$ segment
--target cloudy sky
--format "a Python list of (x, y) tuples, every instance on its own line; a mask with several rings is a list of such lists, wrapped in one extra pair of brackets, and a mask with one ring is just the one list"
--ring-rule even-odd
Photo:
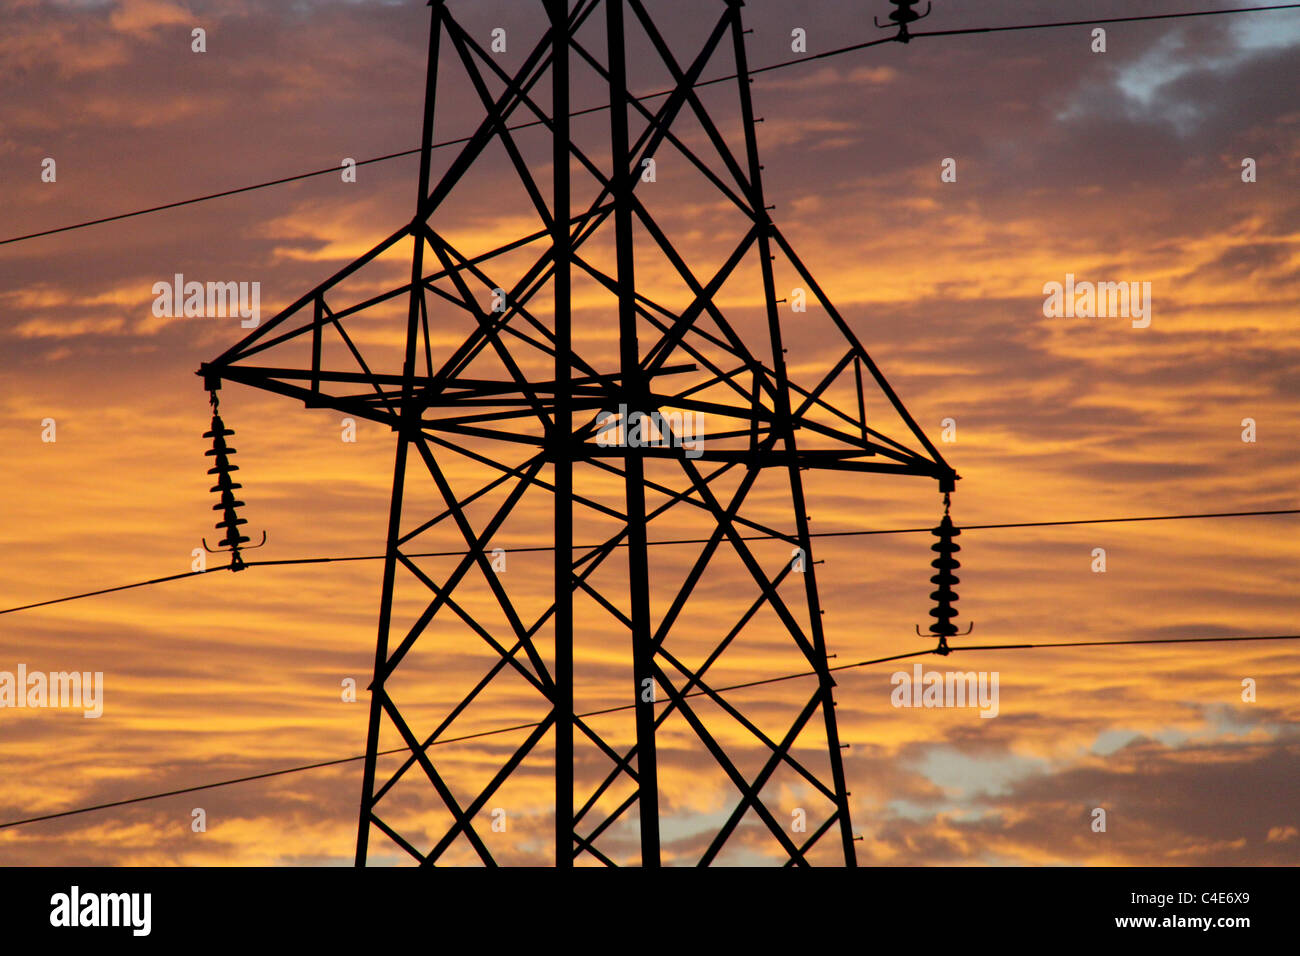
[[(766, 196), (776, 223), (961, 479), (952, 504), (959, 525), (1298, 508), (1300, 234), (1299, 10), (1112, 25), (1098, 53), (1088, 27), (930, 38), (862, 50), (759, 74), (752, 85)], [(203, 536), (214, 542), (206, 449), (210, 410), (196, 369), (250, 334), (237, 317), (156, 316), (154, 283), (186, 280), (258, 283), (265, 320), (411, 220), (418, 158), (405, 156), (229, 197), (0, 246), (0, 609), (186, 571)], [(891, 706), (893, 663), (840, 671), (835, 700), (861, 864), (1295, 864), (1300, 858), (1300, 659), (1293, 641), (979, 652), (921, 660), (927, 669), (997, 672), (999, 713)], [(415, 148), (420, 136), (429, 17), (424, 3), (0, 0), (7, 26), (0, 38), (0, 240)], [(0, 672), (102, 671), (103, 716), (55, 709), (0, 709), (0, 822), (355, 755), (363, 750), (382, 564), (364, 561), (225, 572), (0, 616)], [(981, 644), (1295, 634), (1299, 602), (1295, 516), (976, 531), (964, 534), (959, 610)], [(361, 765), (357, 762), (0, 831), (0, 864), (345, 864), (352, 861)], [(221, 391), (255, 539), (268, 531), (261, 559), (373, 555), (383, 550), (393, 463), (392, 433), (362, 420), (348, 443), (340, 414), (230, 383)], [(924, 648), (912, 626), (929, 619), (929, 535), (818, 538), (814, 553), (829, 651), (843, 664)], [(780, 63), (875, 38), (886, 2), (752, 0), (745, 8), (750, 66)], [(693, 863), (736, 795), (685, 724), (671, 724), (660, 746), (665, 860)], [(805, 475), (814, 532), (927, 527), (941, 514), (934, 482), (918, 477)], [(741, 237), (733, 210), (668, 147), (641, 193), (698, 275), (710, 276)], [(537, 230), (538, 218), (498, 145), (432, 221), (467, 254)], [(550, 862), (550, 735), (481, 815), (485, 841), (503, 863)], [(937, 2), (925, 30), (1244, 6), (1223, 0)], [(422, 645), (397, 691), (425, 734), (490, 661), (451, 622)], [(625, 632), (585, 604), (578, 650), (578, 707), (625, 703), (631, 683)], [(691, 661), (741, 615), (756, 592), (731, 554), (699, 590), (674, 646)], [(1045, 316), (1045, 283), (1082, 280), (1150, 283), (1150, 326), (1119, 316)], [(480, 45), (506, 30), (500, 67), (513, 72), (540, 34), (540, 2), (449, 3)], [(798, 672), (800, 662), (772, 616), (718, 665), (719, 685)], [(469, 795), (528, 735), (521, 730), (431, 750), (450, 784)], [(816, 304), (804, 315), (781, 311), (792, 376), (814, 384), (841, 355)], [(727, 699), (771, 734), (783, 733), (812, 690), (805, 679), (738, 690)], [(725, 5), (654, 0), (647, 5), (682, 62), (696, 55)], [(538, 696), (514, 679), (454, 724), (456, 737), (540, 719)], [(575, 287), (575, 346), (598, 365), (616, 361), (615, 323), (594, 290)], [(434, 139), (471, 134), (481, 111), (446, 47)], [(414, 781), (393, 794), (393, 819), (425, 849), (447, 823), (430, 788)], [(760, 351), (768, 332), (756, 270), (728, 283), (717, 300)], [(524, 611), (544, 610), (550, 557), (521, 552), (503, 577)], [(384, 312), (348, 324), (357, 346), (388, 370), (403, 327)], [(497, 546), (509, 551), (548, 544), (547, 499), (531, 496)], [(700, 549), (657, 551), (651, 602), (661, 614)], [(776, 861), (781, 851), (751, 813), (721, 863)], [(640, 35), (629, 39), (634, 92), (664, 90), (669, 75)], [(723, 82), (700, 94), (739, 153), (736, 85)], [(796, 781), (780, 777), (763, 794), (779, 818), (817, 811)], [(637, 264), (644, 294), (684, 306), (670, 271), (648, 253)], [(765, 751), (715, 711), (710, 715), (741, 768), (752, 775)], [(776, 483), (759, 489), (748, 517), (789, 530), (789, 502)], [(410, 279), (407, 243), (360, 285), (357, 297)], [(465, 314), (440, 302), (430, 311), (437, 344), (450, 348), (469, 331)], [(517, 136), (541, 184), (550, 183), (549, 144), (536, 127)], [(575, 120), (575, 135), (599, 159), (608, 113)], [(606, 850), (619, 860), (635, 853), (635, 814), (611, 829)], [(576, 70), (574, 108), (602, 103), (594, 73)], [(623, 746), (633, 740), (626, 712), (592, 724)], [(708, 526), (652, 521), (650, 538), (692, 537)], [(413, 492), (407, 527), (435, 504), (427, 481)], [(598, 783), (609, 764), (584, 751), (578, 777)], [(477, 475), (449, 452), (449, 475), (468, 489)], [(372, 862), (410, 861), (376, 835)], [(679, 136), (704, 155), (708, 138), (686, 119)], [(876, 395), (867, 417), (900, 441)], [(625, 606), (614, 557), (602, 585)], [(813, 734), (801, 740), (811, 768), (826, 763)], [(754, 546), (769, 568), (788, 558), (778, 546)], [(455, 564), (432, 558), (420, 566), (436, 580)], [(417, 591), (399, 593), (400, 614), (416, 614)], [(704, 76), (736, 69), (726, 48)], [(575, 165), (575, 205), (593, 194)], [(435, 178), (456, 158), (446, 147), (434, 159)], [(799, 280), (778, 263), (780, 295)], [(475, 861), (463, 840), (446, 861)], [(609, 529), (580, 524), (580, 543)], [(421, 543), (454, 548), (455, 532)], [(465, 605), (487, 614), (482, 588)]]

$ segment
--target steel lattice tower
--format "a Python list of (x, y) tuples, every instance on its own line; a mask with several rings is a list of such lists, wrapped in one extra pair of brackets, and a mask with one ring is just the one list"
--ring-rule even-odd
[[(719, 775), (736, 801), (707, 833), (694, 835), (700, 864), (755, 839), (803, 865), (829, 832), (839, 837), (831, 859), (854, 865), (854, 846), (804, 492), (804, 470), (928, 476), (948, 491), (957, 476), (927, 439), (768, 214), (762, 187), (740, 0), (695, 4), (682, 61), (642, 0), (544, 0), (523, 64), (509, 73), (444, 3), (433, 0), (417, 209), (411, 221), (200, 370), (209, 388), (236, 381), (392, 428), (396, 443), (356, 859), (365, 864), (375, 830), (422, 864), (435, 864), (454, 846), (493, 865), (487, 823), (494, 796), (523, 765), (554, 767), (555, 861), (661, 863), (661, 782)], [(473, 784), (449, 777), (434, 743), (503, 721), (500, 700), (536, 702), (514, 745), (487, 754), (496, 762)], [(716, 689), (736, 675), (755, 680), (811, 669), (817, 676), (797, 703), (747, 712)], [(480, 114), (475, 127), (435, 175), (434, 122), (454, 77)], [(610, 107), (571, 117), (575, 77)], [(576, 717), (575, 670), (594, 704), (615, 702), (602, 716)], [(793, 833), (778, 792), (795, 793), (808, 814), (806, 830)], [(513, 235), (482, 250), (451, 243), (455, 231)], [(380, 766), (385, 733), (406, 750), (394, 770)], [(808, 301), (802, 313), (778, 289), (778, 269)], [(662, 75), (671, 93), (635, 98)], [(921, 450), (884, 435), (885, 418)], [(652, 532), (689, 542), (669, 548), (648, 539)], [(520, 202), (508, 207), (503, 178), (515, 183)], [(662, 760), (687, 761), (680, 772), (660, 775)], [(639, 842), (618, 843), (636, 817)], [(514, 230), (516, 218), (532, 215), (538, 228)], [(700, 86), (719, 73), (739, 78)]]

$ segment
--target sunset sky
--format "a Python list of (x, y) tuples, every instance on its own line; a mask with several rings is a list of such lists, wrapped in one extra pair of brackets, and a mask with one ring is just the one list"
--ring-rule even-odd
[[(1110, 25), (1100, 54), (1087, 27), (915, 39), (758, 74), (751, 88), (772, 216), (926, 433), (961, 476), (951, 506), (958, 525), (1300, 508), (1300, 462), (1300, 100), (1300, 10)], [(419, 158), (406, 156), (252, 192), (0, 246), (0, 609), (187, 571), (202, 537), (214, 543), (206, 394), (194, 370), (249, 335), (238, 317), (157, 317), (153, 284), (173, 279), (259, 283), (263, 322), (411, 220)], [(890, 675), (913, 661), (839, 671), (836, 702), (860, 865), (1250, 865), (1300, 863), (1300, 641), (988, 651), (919, 659), (926, 669), (998, 672), (1000, 712), (892, 707)], [(429, 18), (424, 2), (0, 0), (0, 240), (410, 149), (419, 145)], [(0, 823), (362, 753), (382, 562), (360, 561), (223, 572), (0, 616), (0, 672), (103, 671), (103, 717), (68, 709), (0, 709)], [(970, 531), (962, 536), (959, 620), (980, 644), (1297, 634), (1297, 515)], [(350, 865), (362, 764), (353, 763), (0, 830), (0, 865)], [(220, 393), (253, 537), (269, 539), (249, 560), (377, 555), (384, 547), (395, 443), (387, 429), (363, 421), (345, 443), (341, 414), (230, 383)], [(929, 621), (929, 534), (818, 538), (813, 546), (829, 650), (838, 665), (925, 648), (912, 626)], [(918, 477), (805, 473), (813, 532), (931, 527), (943, 512), (934, 481)], [(877, 38), (886, 0), (750, 0), (744, 8), (751, 68), (797, 59), (790, 34), (806, 30), (808, 55)], [(659, 742), (665, 863), (691, 864), (735, 802), (707, 751), (677, 729)], [(739, 240), (733, 211), (666, 148), (647, 192), (682, 254), (707, 277)], [(467, 252), (488, 250), (540, 227), (499, 146), (432, 222)], [(936, 0), (922, 31), (1243, 6), (1242, 0)], [(550, 736), (488, 806), (506, 810), (507, 829), (482, 834), (501, 863), (551, 864)], [(483, 668), (451, 630), (428, 640), (400, 687), (426, 733)], [(595, 614), (581, 622), (576, 705), (590, 710), (628, 702), (627, 638)], [(1151, 283), (1151, 319), (1045, 316), (1044, 284), (1075, 280)], [(541, 32), (538, 0), (449, 1), (449, 7), (479, 44), (506, 28), (502, 68), (513, 73)], [(728, 556), (694, 597), (680, 646), (694, 654), (745, 611), (754, 585)], [(781, 311), (792, 376), (812, 384), (842, 355), (813, 305), (806, 316)], [(527, 736), (521, 731), (432, 749), (441, 772), (468, 792)], [(770, 621), (716, 671), (727, 685), (804, 669)], [(680, 61), (693, 58), (725, 5), (715, 0), (647, 0)], [(574, 347), (604, 363), (618, 359), (614, 314), (584, 285), (575, 289)], [(806, 679), (737, 690), (728, 699), (774, 733), (813, 688)], [(537, 696), (515, 681), (455, 726), (460, 736), (540, 719)], [(445, 48), (435, 140), (468, 136), (482, 114)], [(506, 581), (535, 616), (551, 587), (549, 554), (512, 555)], [(395, 794), (404, 826), (429, 846), (448, 820), (427, 785)], [(760, 347), (766, 333), (761, 284), (739, 278), (717, 300)], [(401, 341), (404, 306), (348, 329), (386, 372)], [(535, 549), (551, 542), (549, 499), (532, 496), (498, 547)], [(652, 601), (662, 611), (699, 549), (668, 547), (656, 551)], [(778, 849), (752, 815), (720, 864), (781, 863)], [(736, 83), (700, 94), (739, 153)], [(648, 94), (672, 84), (644, 49), (629, 62), (630, 86)], [(401, 243), (360, 296), (408, 281), (410, 243)], [(550, 187), (549, 142), (537, 127), (518, 134), (540, 184)], [(641, 291), (684, 306), (670, 271), (645, 258)], [(773, 484), (748, 516), (789, 529), (789, 505)], [(466, 335), (466, 318), (444, 308), (432, 315), (438, 342), (450, 349)], [(574, 108), (600, 105), (608, 91), (575, 67)], [(782, 782), (764, 795), (787, 821), (807, 795)], [(607, 113), (575, 120), (574, 137), (593, 145), (609, 134)], [(709, 534), (698, 521), (651, 524), (651, 540)], [(727, 738), (746, 769), (766, 755), (732, 727)], [(636, 851), (635, 819), (608, 834), (624, 859)], [(374, 834), (371, 863), (411, 861)], [(625, 745), (633, 739), (627, 713), (598, 724)], [(867, 417), (903, 442), (876, 396)], [(684, 120), (679, 135), (704, 150), (700, 127)], [(609, 530), (590, 522), (575, 532), (587, 544)], [(476, 862), (462, 841), (444, 862)], [(735, 69), (728, 49), (704, 76)], [(407, 526), (432, 497), (415, 490)], [(1093, 832), (1093, 808), (1107, 810), (1107, 832)], [(190, 50), (195, 27), (206, 30), (206, 53)], [(576, 208), (591, 192), (574, 170)], [(456, 153), (436, 152), (435, 180)], [(828, 837), (815, 862), (837, 862)]]

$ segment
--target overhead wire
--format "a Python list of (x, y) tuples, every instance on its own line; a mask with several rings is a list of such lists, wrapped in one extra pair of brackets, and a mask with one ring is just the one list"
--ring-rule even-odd
[[(328, 167), (116, 214), (2, 239), (1, 246), (122, 220), (339, 172), (342, 167), (335, 165)], [(1083, 20), (954, 29), (911, 33), (911, 37), (936, 37), (1189, 18), (1218, 15), (1263, 12), (1300, 8), (1300, 2), (1262, 6), (1101, 18)], [(894, 42), (898, 37), (886, 36), (751, 69), (746, 74), (750, 77)], [(422, 150), (417, 147), (356, 161), (355, 165), (359, 167), (419, 154)], [(692, 88), (697, 89), (736, 79), (740, 74), (733, 73), (696, 82)], [(431, 148), (439, 149), (468, 143), (473, 137), (465, 136), (433, 143)], [(607, 110), (608, 103), (578, 110), (568, 114), (575, 118)], [(639, 103), (671, 95), (673, 88), (631, 98)], [(506, 126), (509, 132), (543, 125), (544, 121), (539, 119)]]
[[(44, 814), (0, 823), (1, 830), (213, 789), (365, 760), (365, 755), (353, 755), (150, 794)], [(969, 651), (1015, 650), (1037, 648), (1088, 647), (1136, 645), (1261, 641), (1300, 640), (1300, 634), (1284, 635), (1145, 639), (960, 646), (949, 647), (950, 652)], [(684, 697), (697, 697), (803, 678), (819, 676), (815, 670), (689, 692)], [(535, 721), (430, 742), (426, 748), (537, 728), (543, 721)], [(829, 671), (836, 672), (933, 654), (934, 650), (926, 649), (828, 667)], [(619, 705), (575, 715), (579, 720), (633, 709), (637, 704)], [(377, 756), (389, 756), (410, 751), (409, 746), (378, 751)], [(660, 700), (655, 703), (666, 704), (670, 700)]]
[[(1037, 522), (1011, 522), (963, 526), (961, 531), (991, 530), (1079, 525), (1245, 517), (1298, 515), (1300, 509), (1272, 509), (1267, 510), (1041, 521)], [(229, 569), (226, 565), (181, 573), (0, 609), (0, 616), (7, 614), (184, 579)], [(383, 560), (385, 554), (255, 560), (243, 561), (244, 567), (268, 567)], [(931, 532), (931, 527), (850, 530), (809, 533), (812, 538), (830, 538)], [(677, 546), (709, 543), (711, 539), (702, 538), (647, 540), (648, 546)], [(446, 551), (403, 553), (406, 558), (462, 557), (470, 553), (464, 549)], [(554, 546), (533, 546), (509, 549), (509, 554), (553, 552)], [(778, 536), (768, 534), (740, 535), (743, 541), (777, 540)], [(574, 550), (591, 551), (606, 545), (574, 545)], [(615, 547), (627, 547), (624, 542)]]

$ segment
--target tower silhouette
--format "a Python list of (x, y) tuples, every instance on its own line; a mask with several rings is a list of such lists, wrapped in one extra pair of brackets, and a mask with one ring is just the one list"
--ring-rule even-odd
[[(694, 3), (685, 17), (651, 16), (652, 0), (541, 0), (491, 36), (471, 35), (444, 0), (433, 0), (416, 212), (413, 219), (198, 371), (211, 389), (238, 382), (389, 427), (397, 435), (355, 862), (366, 864), (375, 838), (424, 864), (473, 858), (494, 865), (490, 820), (512, 775), (554, 772), (554, 861), (660, 864), (666, 841), (673, 860), (706, 864), (775, 853), (791, 864), (856, 861), (804, 490), (805, 471), (926, 476), (950, 491), (956, 475), (930, 443), (773, 220), (764, 200), (740, 0)], [(716, 689), (812, 670), (807, 686), (754, 708)], [(498, 725), (504, 715), (521, 721), (509, 745), (467, 741), (476, 758), (463, 767), (432, 747)], [(704, 823), (661, 833), (661, 809), (721, 791), (728, 805), (703, 811)], [(435, 116), (461, 119), (471, 103), (476, 117), (456, 149), (435, 151)], [(601, 109), (570, 100), (598, 90)]]

